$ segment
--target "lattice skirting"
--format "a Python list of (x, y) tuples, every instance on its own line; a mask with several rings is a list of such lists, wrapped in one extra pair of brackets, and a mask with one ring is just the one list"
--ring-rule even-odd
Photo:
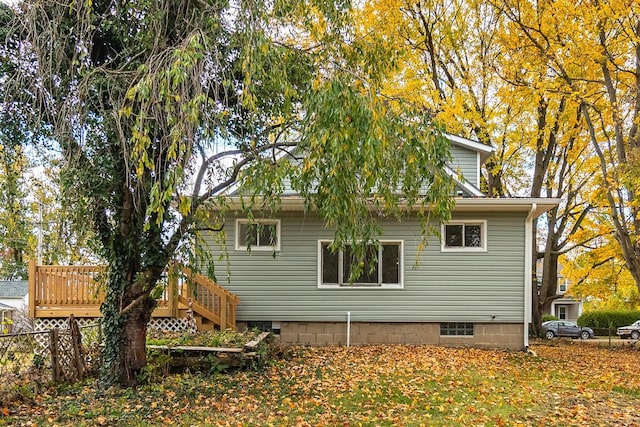
[(148, 325), (148, 329), (153, 330), (167, 332), (183, 332), (187, 330), (188, 326), (184, 319), (180, 318), (152, 318)]
[[(41, 331), (48, 331), (55, 328), (60, 329), (69, 329), (68, 320), (67, 318), (52, 318), (48, 319), (44, 318), (34, 319), (34, 331), (38, 332)], [(76, 318), (77, 323), (81, 327), (92, 325), (98, 323), (98, 318)]]
[[(187, 330), (188, 326), (184, 319), (178, 318), (152, 318), (148, 325), (148, 329), (153, 330), (172, 332), (182, 332)], [(35, 319), (34, 324), (34, 331), (47, 331), (55, 328), (62, 329), (69, 329), (67, 318), (57, 318), (55, 319)], [(77, 321), (80, 327), (88, 326), (96, 324), (99, 320), (98, 318), (76, 318)]]

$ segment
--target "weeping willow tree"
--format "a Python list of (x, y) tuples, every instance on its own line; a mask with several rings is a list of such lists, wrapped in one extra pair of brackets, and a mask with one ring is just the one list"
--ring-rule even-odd
[[(20, 70), (11, 80), (11, 102), (25, 105), (25, 123), (45, 123), (52, 136), (46, 141), (61, 151), (65, 166), (61, 177), (69, 201), (82, 211), (100, 240), (102, 253), (108, 264), (106, 298), (103, 307), (106, 346), (103, 361), (103, 384), (134, 385), (146, 361), (145, 340), (159, 279), (168, 262), (198, 231), (197, 213), (205, 208), (224, 209), (224, 190), (242, 181), (248, 209), (277, 209), (283, 179), (288, 179), (328, 224), (336, 226), (336, 241), (366, 242), (377, 237), (376, 212), (400, 216), (406, 204), (421, 205), (431, 218), (446, 219), (451, 208), (450, 181), (441, 168), (448, 157), (448, 143), (424, 113), (399, 99), (384, 97), (384, 87), (394, 70), (391, 47), (376, 42), (376, 34), (360, 35), (350, 21), (351, 7), (346, 1), (313, 0), (306, 2), (279, 0), (274, 2), (207, 0), (155, 1), (99, 0), (69, 1), (23, 1), (13, 20), (11, 36), (19, 42), (11, 57)], [(296, 161), (281, 161), (296, 154)]]

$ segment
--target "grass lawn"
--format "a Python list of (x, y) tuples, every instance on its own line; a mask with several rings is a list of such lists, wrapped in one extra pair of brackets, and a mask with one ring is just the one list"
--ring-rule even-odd
[(223, 375), (185, 374), (153, 378), (151, 384), (130, 390), (113, 390), (97, 393), (93, 382), (76, 385), (47, 392), (38, 399), (10, 404), (3, 408), (0, 401), (0, 425), (147, 426), (173, 425), (188, 426), (478, 426), (640, 426), (640, 351), (626, 347), (606, 348), (570, 341), (541, 343), (532, 347), (538, 356), (517, 352), (426, 346), (370, 346), (362, 347), (294, 348), (288, 357), (276, 361), (259, 372), (234, 372)]

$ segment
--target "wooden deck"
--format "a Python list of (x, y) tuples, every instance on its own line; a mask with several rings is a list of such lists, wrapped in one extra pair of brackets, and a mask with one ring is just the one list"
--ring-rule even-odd
[[(76, 317), (87, 317), (94, 318), (101, 317), (100, 306), (104, 299), (105, 269), (101, 266), (40, 266), (32, 261), (29, 267), (29, 313), (32, 318), (66, 318), (72, 314)], [(239, 298), (215, 282), (186, 268), (171, 267), (165, 276), (163, 292), (153, 313), (153, 317), (166, 317), (170, 318), (183, 317), (191, 301), (194, 314), (202, 320), (202, 324), (217, 327), (221, 329), (236, 328), (236, 308), (239, 303)]]

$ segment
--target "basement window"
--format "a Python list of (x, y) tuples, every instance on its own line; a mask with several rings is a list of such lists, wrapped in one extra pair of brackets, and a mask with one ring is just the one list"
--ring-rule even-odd
[(280, 335), (280, 322), (264, 321), (247, 321), (247, 329), (257, 329), (263, 332), (270, 332), (275, 335)]
[(474, 324), (467, 322), (447, 322), (445, 323), (440, 323), (440, 336), (474, 336)]

